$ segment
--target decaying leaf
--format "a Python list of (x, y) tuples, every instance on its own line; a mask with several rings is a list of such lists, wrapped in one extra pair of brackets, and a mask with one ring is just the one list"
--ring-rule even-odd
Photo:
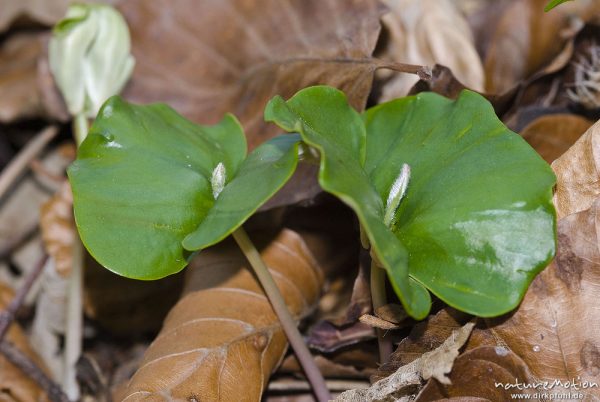
[(400, 328), (400, 323), (405, 320), (408, 316), (402, 306), (397, 304), (389, 304), (378, 307), (375, 311), (375, 315), (365, 314), (359, 317), (359, 321), (372, 327), (387, 330), (396, 329)]
[(557, 183), (554, 198), (558, 218), (560, 219), (568, 215), (588, 209), (600, 194), (600, 122), (597, 122), (585, 132), (573, 146), (559, 158), (552, 163), (552, 167), (557, 177)]
[(591, 126), (594, 123), (583, 117), (572, 114), (554, 114), (542, 116), (536, 119), (526, 126), (521, 132), (522, 137), (549, 163), (551, 163), (565, 153)]
[[(258, 283), (251, 274), (241, 253), (230, 243), (200, 253), (188, 270), (191, 276), (190, 285), (192, 289), (169, 313), (161, 332), (147, 351), (142, 364), (127, 386), (122, 400), (128, 402), (167, 397), (177, 400), (218, 401), (237, 401), (242, 394), (247, 401), (258, 401), (270, 374), (282, 358), (287, 346), (286, 339), (276, 317)], [(293, 315), (299, 319), (310, 312), (321, 291), (322, 279), (318, 266), (300, 237), (290, 230), (284, 230), (260, 252), (261, 253), (281, 291)]]
[[(600, 373), (600, 343), (597, 336), (600, 330), (600, 315), (597, 307), (597, 301), (600, 294), (597, 285), (600, 281), (600, 240), (598, 236), (600, 225), (600, 200), (596, 200), (589, 209), (567, 216), (558, 222), (558, 233), (559, 245), (556, 260), (535, 279), (519, 309), (509, 318), (490, 323), (490, 332), (526, 362), (534, 376), (542, 380), (577, 380), (581, 382), (597, 380)], [(594, 387), (580, 391), (591, 397), (600, 398), (600, 388)]]
[[(516, 355), (506, 348), (499, 346), (484, 346), (465, 352), (455, 360), (452, 370), (449, 376), (451, 383), (443, 384), (433, 379), (429, 381), (416, 398), (416, 402), (424, 402), (444, 400), (448, 398), (462, 398), (461, 401), (472, 401), (476, 400), (487, 401), (507, 401), (512, 399), (511, 395), (520, 394), (532, 396), (540, 391), (534, 389), (518, 390), (509, 387), (517, 381), (525, 384), (536, 382), (525, 363)], [(499, 382), (503, 386), (496, 386)]]
[[(30, 401), (43, 402), (48, 400), (45, 394), (37, 385), (37, 384), (0, 354), (0, 401), (5, 402), (19, 402)], [(32, 350), (22, 329), (17, 324), (13, 323), (8, 331), (6, 340), (10, 342), (17, 348), (26, 355), (42, 366), (38, 358)], [(11, 289), (0, 282), (0, 311), (4, 310), (10, 302), (14, 295)]]
[(69, 0), (24, 0), (20, 1), (6, 0), (0, 0), (0, 10), (3, 10), (0, 14), (0, 32), (6, 30), (15, 19), (24, 18), (32, 20), (48, 26), (53, 24), (62, 18), (69, 4)]
[[(454, 0), (386, 0), (385, 3), (391, 11), (383, 16), (382, 21), (388, 32), (389, 37), (381, 57), (398, 62), (432, 66), (438, 63), (450, 67), (458, 79), (470, 88), (477, 91), (483, 90), (484, 80), (482, 61), (476, 51), (471, 30), (465, 19), (458, 10)], [(382, 95), (380, 101), (386, 101), (400, 97), (405, 96), (419, 78), (406, 74), (396, 74), (383, 86)], [(387, 72), (383, 73), (388, 76)]]
[(76, 237), (76, 230), (73, 215), (72, 205), (73, 201), (71, 190), (69, 183), (65, 180), (58, 192), (53, 195), (50, 199), (41, 206), (40, 217), (40, 222), (42, 237), (49, 256), (53, 258), (55, 262), (57, 272), (63, 276), (69, 276), (72, 265), (72, 258), (73, 244)]
[(168, 103), (181, 113), (194, 121), (206, 124), (216, 123), (227, 111), (235, 114), (244, 126), (251, 150), (266, 138), (276, 135), (280, 130), (263, 122), (263, 109), (268, 100), (276, 93), (288, 98), (301, 88), (320, 83), (334, 86), (343, 90), (356, 108), (363, 109), (370, 90), (375, 67), (370, 58), (379, 34), (380, 27), (379, 18), (383, 10), (377, 0), (347, 2), (342, 0), (264, 0), (259, 5), (253, 0), (212, 0), (199, 3), (193, 0), (177, 0), (166, 2), (151, 2), (143, 0), (127, 0), (118, 5), (131, 29), (133, 52), (136, 59), (136, 70), (124, 97), (137, 102), (161, 101)]
[(559, 54), (567, 42), (566, 38), (561, 36), (562, 30), (569, 29), (576, 19), (572, 17), (589, 18), (598, 10), (598, 2), (591, 0), (582, 0), (564, 5), (550, 13), (539, 12), (544, 8), (546, 0), (518, 0), (510, 2), (506, 2), (498, 9), (490, 9), (489, 21), (482, 24), (484, 32), (476, 34), (480, 37), (490, 38), (485, 50), (484, 65), (486, 80), (486, 91), (494, 93), (501, 93), (513, 87), (520, 81), (529, 77), (549, 63)]
[(444, 384), (449, 384), (450, 380), (445, 375), (451, 371), (454, 361), (458, 355), (461, 348), (466, 342), (475, 324), (471, 321), (452, 333), (449, 338), (445, 340), (443, 344), (434, 350), (425, 354), (408, 364), (399, 368), (395, 373), (377, 382), (368, 389), (349, 390), (343, 393), (335, 400), (339, 402), (368, 402), (375, 401), (379, 402), (394, 401), (401, 397), (409, 394), (414, 388), (420, 384), (422, 379), (434, 378)]

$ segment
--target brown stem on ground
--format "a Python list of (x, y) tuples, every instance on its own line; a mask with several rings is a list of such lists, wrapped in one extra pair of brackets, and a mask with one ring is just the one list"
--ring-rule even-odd
[(44, 254), (44, 257), (39, 261), (31, 272), (27, 276), (11, 302), (5, 310), (0, 313), (0, 343), (8, 331), (8, 330), (15, 318), (16, 314), (22, 305), (33, 284), (41, 273), (49, 256)]
[(432, 71), (430, 67), (426, 66), (407, 64), (403, 63), (399, 63), (391, 61), (387, 61), (376, 59), (374, 59), (376, 63), (376, 69), (388, 69), (393, 71), (406, 73), (413, 74), (417, 75), (420, 79), (428, 81), (432, 79)]
[(66, 394), (61, 390), (60, 386), (53, 381), (40, 369), (38, 365), (12, 345), (11, 343), (4, 341), (0, 343), (0, 352), (14, 365), (38, 384), (46, 393), (51, 402), (70, 402), (70, 401)]

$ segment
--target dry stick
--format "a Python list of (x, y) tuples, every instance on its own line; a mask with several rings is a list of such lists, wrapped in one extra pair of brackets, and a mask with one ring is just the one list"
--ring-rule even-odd
[(432, 72), (430, 67), (426, 66), (399, 63), (391, 61), (387, 61), (376, 59), (374, 59), (376, 63), (376, 69), (389, 69), (398, 72), (413, 74), (417, 75), (420, 79), (428, 81), (432, 79)]
[(56, 383), (49, 378), (33, 361), (8, 342), (4, 341), (0, 343), (0, 352), (13, 364), (35, 381), (46, 393), (52, 402), (71, 402), (67, 396)]
[(33, 284), (42, 272), (48, 258), (48, 254), (45, 254), (36, 265), (32, 271), (28, 274), (23, 283), (6, 309), (0, 313), (0, 342), (2, 341), (14, 319), (19, 309), (22, 305)]
[(234, 238), (243, 252), (254, 271), (269, 300), (274, 311), (278, 318), (292, 348), (319, 402), (326, 402), (331, 400), (331, 396), (321, 373), (317, 366), (300, 333), (294, 320), (291, 315), (279, 290), (268, 269), (256, 248), (248, 236), (244, 229), (241, 227), (232, 233)]
[(30, 141), (2, 172), (0, 176), (0, 198), (3, 197), (6, 192), (15, 181), (27, 168), (29, 164), (46, 146), (55, 136), (59, 130), (54, 126), (50, 126), (43, 130), (31, 141)]

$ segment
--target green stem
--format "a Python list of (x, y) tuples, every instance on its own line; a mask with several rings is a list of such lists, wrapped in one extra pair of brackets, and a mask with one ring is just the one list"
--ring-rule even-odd
[[(79, 398), (79, 389), (76, 379), (75, 365), (81, 355), (82, 349), (83, 311), (82, 307), (83, 271), (84, 249), (78, 236), (74, 239), (73, 250), (73, 258), (72, 267), (69, 279), (65, 339), (64, 370), (63, 377), (63, 386), (70, 398), (75, 400)], [(87, 117), (81, 113), (73, 117), (73, 133), (78, 147), (84, 140), (88, 132), (88, 122)]]
[[(370, 276), (371, 282), (371, 293), (374, 315), (378, 308), (387, 304), (386, 285), (386, 270), (378, 266), (376, 262), (372, 259), (371, 264), (371, 272)], [(381, 328), (376, 330), (378, 336), (379, 356), (381, 365), (387, 361), (392, 352), (392, 344), (390, 338), (385, 338), (385, 333)]]
[(73, 125), (73, 132), (76, 142), (78, 148), (87, 135), (88, 131), (88, 122), (87, 118), (84, 113), (80, 113), (74, 116)]
[(244, 229), (241, 227), (232, 233), (234, 238), (252, 267), (274, 311), (278, 318), (292, 348), (319, 402), (326, 402), (332, 399), (328, 390), (323, 377), (307, 347), (297, 327), (296, 323), (292, 317), (279, 290), (268, 269), (261, 257), (258, 251), (248, 236)]

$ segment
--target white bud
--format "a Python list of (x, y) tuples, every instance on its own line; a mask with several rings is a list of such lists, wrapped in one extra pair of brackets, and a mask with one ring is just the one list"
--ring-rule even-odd
[(406, 192), (410, 180), (411, 170), (409, 164), (403, 164), (400, 173), (393, 183), (390, 190), (385, 208), (384, 221), (385, 225), (389, 227), (394, 223), (395, 213), (400, 203)]
[(226, 179), (226, 169), (223, 163), (219, 163), (215, 168), (212, 173), (211, 181), (211, 185), (214, 199), (216, 200), (221, 192), (223, 191), (225, 185)]
[(130, 52), (131, 42), (127, 25), (120, 13), (111, 6), (95, 4), (73, 4), (69, 8), (65, 17), (55, 26), (49, 45), (49, 61), (51, 70), (57, 85), (61, 91), (71, 115), (84, 114), (89, 117), (94, 117), (104, 102), (111, 96), (119, 93), (131, 75), (135, 62)]

